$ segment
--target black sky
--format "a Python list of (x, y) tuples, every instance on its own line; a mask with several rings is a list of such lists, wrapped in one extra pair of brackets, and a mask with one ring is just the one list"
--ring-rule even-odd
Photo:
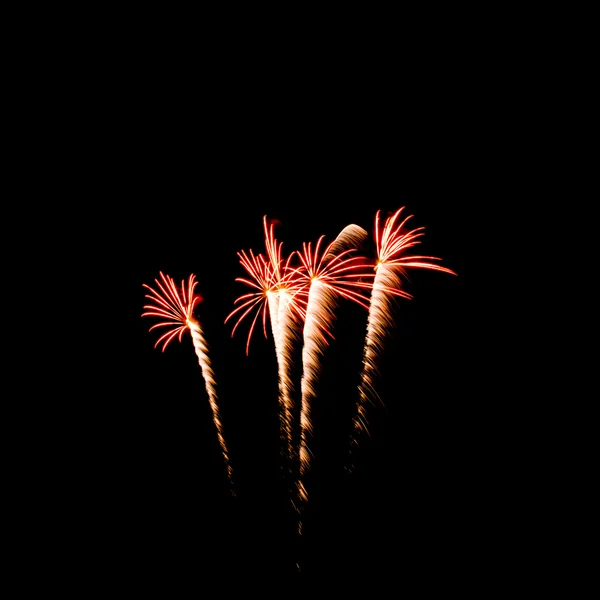
[[(114, 411), (109, 438), (110, 486), (107, 492), (118, 555), (137, 557), (127, 566), (142, 577), (155, 570), (201, 569), (212, 576), (254, 578), (254, 582), (284, 580), (301, 585), (317, 578), (391, 581), (403, 572), (426, 571), (432, 563), (444, 571), (445, 560), (454, 557), (446, 575), (457, 577), (455, 559), (477, 560), (475, 548), (479, 541), (476, 523), (487, 468), (475, 449), (486, 436), (488, 413), (481, 420), (481, 395), (487, 384), (479, 367), (477, 274), (470, 260), (470, 222), (466, 203), (429, 200), (444, 193), (441, 181), (434, 193), (392, 184), (369, 193), (369, 184), (376, 179), (372, 164), (356, 186), (329, 170), (297, 188), (283, 174), (260, 189), (257, 176), (236, 185), (234, 194), (223, 191), (214, 183), (208, 190), (191, 175), (183, 185), (173, 171), (159, 176), (157, 184), (144, 180), (139, 196), (148, 198), (148, 205), (128, 226), (128, 250), (116, 264), (121, 287), (119, 301), (126, 324), (114, 341), (114, 352), (120, 359), (116, 393), (104, 410)], [(377, 384), (384, 406), (372, 407), (371, 438), (362, 439), (354, 458), (356, 469), (350, 476), (344, 470), (366, 323), (366, 311), (342, 300), (332, 342), (324, 360), (319, 401), (313, 406), (313, 466), (308, 481), (310, 498), (301, 540), (295, 534), (295, 518), (282, 477), (277, 412), (277, 374), (272, 336), (256, 331), (247, 357), (244, 352), (249, 321), (231, 338), (232, 323), (223, 323), (238, 296), (249, 290), (234, 278), (245, 275), (236, 253), (241, 250), (264, 251), (263, 215), (281, 222), (274, 231), (286, 254), (323, 234), (329, 242), (350, 222), (364, 227), (372, 238), (376, 210), (392, 212), (404, 205), (414, 227), (426, 227), (420, 250), (458, 272), (458, 277), (431, 271), (412, 271), (406, 288), (415, 298), (398, 301)], [(161, 271), (179, 281), (195, 273), (203, 300), (195, 312), (203, 327), (217, 381), (222, 421), (234, 474), (235, 498), (231, 498), (202, 376), (189, 334), (163, 351), (153, 348), (157, 335), (147, 330), (155, 321), (140, 316), (147, 301), (142, 283), (152, 284)]]
[[(580, 62), (565, 60), (564, 38), (539, 15), (431, 11), (420, 23), (379, 14), (368, 23), (342, 15), (291, 31), (300, 20), (266, 13), (257, 29), (230, 7), (222, 19), (180, 17), (168, 24), (149, 10), (63, 20), (63, 30), (41, 21), (45, 36), (16, 45), (18, 82), (7, 87), (25, 114), (6, 113), (19, 135), (8, 153), (22, 164), (15, 199), (36, 242), (15, 236), (5, 255), (40, 261), (51, 277), (40, 285), (35, 266), (27, 273), (38, 287), (33, 358), (44, 368), (47, 355), (59, 363), (48, 379), (34, 368), (16, 392), (29, 395), (29, 384), (42, 382), (41, 402), (19, 401), (25, 412), (18, 448), (33, 459), (19, 474), (29, 485), (14, 488), (26, 497), (24, 518), (16, 521), (29, 563), (22, 581), (75, 588), (77, 598), (101, 591), (165, 597), (294, 597), (346, 597), (360, 585), (373, 599), (420, 590), (419, 596), (453, 593), (481, 598), (502, 589), (513, 595), (526, 573), (537, 590), (541, 571), (554, 581), (542, 545), (556, 555), (555, 510), (548, 498), (558, 496), (557, 464), (571, 470), (573, 463), (549, 451), (556, 437), (566, 447), (561, 427), (544, 423), (550, 397), (559, 398), (559, 416), (574, 397), (554, 392), (555, 375), (533, 344), (557, 336), (547, 304), (527, 290), (552, 245), (525, 244), (555, 210), (542, 186), (552, 187), (564, 169), (549, 167), (569, 144), (555, 152), (559, 131), (555, 116), (566, 112), (554, 100), (570, 90), (555, 73)], [(313, 411), (312, 468), (307, 479), (309, 498), (301, 539), (282, 475), (277, 407), (277, 373), (273, 339), (257, 331), (245, 356), (247, 321), (232, 339), (232, 323), (223, 323), (245, 288), (237, 251), (264, 251), (263, 216), (279, 221), (275, 234), (286, 254), (324, 235), (329, 242), (348, 224), (358, 224), (372, 236), (376, 211), (393, 212), (403, 206), (425, 233), (417, 250), (440, 258), (458, 276), (413, 269), (405, 287), (415, 298), (398, 301), (381, 359), (378, 391), (384, 404), (371, 408), (370, 437), (360, 439), (352, 475), (344, 470), (366, 325), (365, 311), (341, 300)], [(162, 272), (180, 282), (195, 274), (203, 300), (195, 310), (209, 346), (237, 496), (231, 496), (200, 367), (189, 334), (160, 352), (151, 319), (142, 318), (146, 289)], [(555, 297), (562, 272), (544, 280), (544, 290)], [(45, 304), (49, 293), (68, 313), (61, 318)], [(537, 319), (544, 321), (544, 336), (529, 335)], [(568, 214), (571, 192), (557, 201)], [(6, 217), (7, 234), (16, 220)]]
[[(99, 334), (103, 350), (95, 381), (103, 399), (94, 402), (86, 431), (95, 433), (89, 475), (94, 508), (86, 515), (84, 535), (110, 547), (99, 561), (109, 574), (123, 574), (130, 587), (168, 585), (172, 578), (254, 586), (307, 585), (317, 582), (375, 582), (384, 587), (406, 580), (466, 582), (494, 567), (485, 550), (501, 525), (493, 511), (497, 427), (490, 395), (498, 382), (489, 378), (490, 295), (483, 282), (485, 261), (481, 243), (505, 191), (489, 146), (502, 127), (484, 102), (468, 102), (473, 86), (467, 74), (437, 79), (446, 99), (416, 88), (402, 110), (395, 104), (396, 95), (384, 80), (353, 101), (322, 80), (324, 93), (290, 100), (294, 87), (290, 78), (269, 103), (260, 102), (262, 83), (241, 75), (227, 88), (186, 85), (182, 73), (162, 66), (156, 78), (149, 69), (132, 77), (123, 65), (92, 113), (86, 114), (84, 136), (95, 141), (93, 152), (78, 157), (77, 179), (92, 215), (77, 234), (94, 237), (93, 259), (104, 275), (98, 310), (114, 317)], [(366, 324), (366, 312), (342, 301), (323, 369), (319, 402), (313, 407), (314, 453), (304, 534), (299, 541), (281, 471), (277, 408), (277, 373), (272, 337), (256, 332), (246, 357), (246, 322), (232, 339), (232, 324), (223, 322), (246, 287), (234, 279), (245, 275), (236, 253), (241, 250), (264, 251), (263, 216), (279, 221), (275, 234), (286, 254), (324, 235), (329, 242), (351, 222), (365, 228), (372, 239), (375, 214), (393, 212), (404, 205), (414, 227), (426, 227), (419, 252), (438, 257), (459, 275), (414, 270), (405, 286), (415, 299), (398, 301), (377, 384), (384, 405), (372, 408), (371, 437), (361, 440), (351, 477), (343, 469)], [(202, 376), (189, 334), (160, 352), (150, 319), (140, 318), (146, 301), (144, 283), (152, 285), (161, 271), (179, 281), (194, 273), (203, 299), (196, 311), (210, 349), (237, 495), (231, 498)]]

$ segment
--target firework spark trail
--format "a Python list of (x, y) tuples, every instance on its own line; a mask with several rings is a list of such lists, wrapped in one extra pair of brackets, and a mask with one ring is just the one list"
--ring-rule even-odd
[[(164, 320), (151, 327), (150, 331), (159, 328), (167, 328), (166, 332), (161, 335), (155, 344), (155, 348), (162, 342), (162, 352), (176, 336), (181, 341), (184, 333), (189, 330), (191, 334), (194, 347), (202, 373), (211, 409), (219, 443), (225, 463), (229, 481), (231, 486), (233, 475), (227, 446), (223, 433), (223, 426), (221, 421), (216, 390), (216, 382), (213, 370), (209, 359), (208, 348), (200, 323), (193, 315), (194, 308), (201, 298), (194, 291), (197, 284), (194, 274), (189, 276), (187, 290), (183, 281), (180, 293), (172, 278), (160, 272), (161, 282), (155, 278), (158, 291), (145, 284), (141, 284), (151, 292), (145, 296), (155, 304), (145, 305), (142, 316), (157, 317)], [(233, 486), (230, 493), (234, 494)]]
[(297, 326), (298, 318), (294, 318), (293, 305), (294, 301), (289, 289), (294, 285), (295, 276), (290, 268), (291, 254), (285, 262), (281, 251), (283, 243), (274, 239), (273, 224), (269, 225), (265, 215), (263, 221), (267, 259), (262, 254), (256, 255), (242, 251), (237, 253), (242, 264), (252, 279), (239, 278), (235, 279), (257, 290), (252, 293), (242, 295), (234, 302), (240, 305), (227, 316), (225, 323), (235, 314), (240, 314), (233, 329), (232, 336), (240, 323), (253, 312), (255, 313), (248, 335), (246, 354), (248, 354), (250, 342), (258, 316), (262, 315), (264, 336), (267, 337), (266, 322), (268, 315), (274, 341), (278, 371), (279, 408), (280, 416), (280, 436), (283, 450), (287, 451), (287, 458), (292, 459), (294, 455), (293, 442), (293, 394), (294, 390), (291, 375), (293, 346), (299, 335)]
[[(302, 358), (303, 372), (301, 380), (300, 442), (299, 459), (300, 476), (304, 475), (309, 467), (312, 454), (309, 449), (309, 438), (313, 435), (313, 430), (311, 414), (313, 401), (317, 398), (316, 388), (321, 372), (321, 361), (328, 343), (327, 335), (335, 318), (335, 309), (337, 305), (337, 295), (329, 288), (317, 279), (311, 283), (308, 298), (305, 322), (303, 332), (304, 342), (302, 350)], [(301, 500), (307, 501), (307, 494), (305, 488), (301, 485)]]
[(280, 418), (280, 430), (282, 434), (282, 441), (287, 450), (287, 457), (290, 461), (294, 460), (295, 454), (293, 440), (294, 387), (291, 374), (292, 370), (294, 344), (299, 337), (298, 320), (294, 318), (293, 305), (294, 300), (291, 291), (295, 282), (295, 276), (290, 267), (293, 254), (284, 262), (282, 258), (282, 242), (278, 242), (274, 236), (274, 224), (267, 225), (266, 214), (263, 218), (263, 225), (265, 237), (265, 246), (275, 285), (275, 293), (269, 293), (270, 312), (277, 359)]
[(287, 459), (293, 460), (294, 454), (293, 441), (293, 418), (294, 400), (293, 396), (294, 388), (291, 375), (293, 344), (295, 338), (294, 325), (290, 304), (293, 300), (288, 290), (281, 288), (274, 292), (268, 292), (268, 298), (269, 312), (277, 362), (280, 427), (280, 437), (282, 445), (282, 450), (285, 449)]
[(187, 323), (190, 329), (196, 353), (206, 386), (207, 391), (219, 442), (226, 465), (229, 480), (232, 481), (232, 469), (230, 464), (227, 446), (223, 434), (223, 426), (221, 420), (216, 391), (216, 383), (214, 373), (208, 358), (208, 348), (200, 325), (198, 321), (192, 318), (188, 318)]
[(296, 459), (296, 450), (293, 442), (294, 436), (294, 412), (295, 408), (294, 393), (294, 385), (292, 377), (293, 354), (295, 345), (299, 337), (299, 329), (297, 320), (294, 316), (292, 305), (293, 299), (290, 291), (282, 289), (279, 293), (279, 300), (277, 320), (277, 336), (276, 347), (278, 367), (280, 405), (282, 424), (282, 428), (285, 432), (285, 442), (287, 446), (287, 457), (293, 465)]
[[(404, 208), (402, 207), (386, 220), (383, 230), (380, 230), (380, 211), (377, 212), (375, 220), (375, 236), (377, 259), (367, 321), (367, 328), (363, 353), (363, 365), (360, 378), (358, 399), (353, 419), (350, 446), (350, 454), (358, 443), (358, 438), (361, 433), (368, 433), (367, 408), (368, 404), (380, 399), (374, 386), (378, 370), (378, 361), (383, 351), (387, 333), (393, 326), (393, 312), (394, 296), (411, 299), (411, 295), (402, 289), (402, 278), (406, 268), (420, 268), (434, 270), (456, 275), (451, 269), (429, 262), (442, 259), (430, 256), (403, 255), (408, 249), (420, 243), (419, 239), (424, 233), (423, 227), (411, 230), (406, 227), (406, 223), (413, 215), (406, 216), (399, 224), (397, 221)], [(351, 463), (347, 470), (352, 470), (353, 466)]]
[[(296, 486), (298, 503), (297, 510), (301, 514), (308, 499), (308, 493), (303, 478), (309, 469), (311, 461), (310, 440), (313, 430), (311, 415), (312, 405), (317, 396), (317, 385), (321, 374), (322, 366), (321, 360), (332, 336), (332, 330), (336, 315), (335, 310), (340, 297), (355, 301), (367, 307), (368, 297), (363, 290), (370, 289), (371, 283), (362, 282), (361, 278), (369, 274), (364, 272), (364, 263), (360, 257), (350, 256), (360, 245), (368, 235), (365, 230), (356, 225), (348, 225), (322, 253), (321, 246), (324, 236), (320, 237), (315, 246), (314, 252), (310, 243), (304, 244), (302, 252), (298, 252), (302, 265), (296, 272), (301, 278), (301, 283), (297, 283), (296, 295), (303, 300), (297, 302), (296, 308), (304, 317), (302, 360), (299, 457), (299, 474)], [(299, 524), (299, 532), (303, 531), (301, 518)]]

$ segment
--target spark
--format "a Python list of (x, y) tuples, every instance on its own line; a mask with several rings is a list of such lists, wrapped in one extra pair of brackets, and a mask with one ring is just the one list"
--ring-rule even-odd
[[(304, 243), (298, 255), (302, 266), (295, 270), (296, 276), (294, 291), (297, 309), (304, 318), (302, 360), (300, 426), (299, 457), (299, 475), (296, 486), (299, 503), (296, 509), (300, 512), (308, 500), (308, 490), (302, 479), (309, 469), (311, 461), (310, 439), (313, 433), (311, 413), (313, 403), (317, 396), (317, 386), (322, 370), (321, 360), (330, 341), (333, 337), (333, 327), (336, 316), (335, 312), (340, 298), (352, 300), (368, 308), (368, 293), (371, 283), (361, 281), (368, 274), (365, 270), (365, 264), (361, 257), (352, 255), (368, 235), (366, 231), (357, 225), (350, 225), (343, 229), (336, 239), (323, 250), (324, 235), (320, 237), (313, 248), (311, 243)], [(300, 519), (299, 530), (301, 534), (302, 524)]]
[(266, 325), (267, 313), (269, 306), (269, 295), (274, 289), (273, 273), (262, 255), (254, 255), (253, 251), (246, 252), (242, 250), (238, 254), (242, 265), (250, 275), (251, 279), (241, 278), (235, 280), (245, 284), (256, 291), (244, 294), (235, 299), (234, 304), (240, 304), (226, 318), (224, 323), (228, 322), (234, 315), (238, 314), (238, 318), (232, 330), (231, 336), (233, 337), (238, 327), (246, 317), (254, 312), (247, 339), (246, 350), (246, 355), (249, 355), (249, 346), (258, 318), (262, 316), (263, 329), (265, 337), (267, 337)]
[(387, 333), (393, 326), (393, 299), (396, 296), (411, 300), (412, 295), (404, 290), (402, 278), (408, 268), (417, 268), (433, 270), (455, 275), (455, 271), (430, 261), (441, 261), (438, 257), (406, 254), (408, 250), (421, 242), (420, 238), (424, 235), (424, 227), (412, 229), (407, 227), (407, 223), (414, 215), (409, 215), (398, 223), (398, 219), (405, 207), (402, 207), (386, 219), (382, 230), (380, 223), (381, 210), (376, 212), (374, 233), (376, 249), (375, 277), (373, 283), (369, 305), (358, 398), (352, 423), (351, 452), (357, 446), (359, 433), (368, 433), (367, 404), (375, 400), (380, 401), (375, 384), (378, 360), (384, 348)]
[(235, 315), (239, 316), (231, 334), (233, 336), (237, 328), (244, 319), (254, 314), (249, 330), (246, 346), (246, 355), (248, 355), (250, 342), (258, 319), (262, 318), (263, 334), (267, 337), (267, 316), (269, 321), (274, 342), (278, 369), (278, 385), (280, 424), (280, 437), (288, 459), (294, 459), (293, 435), (294, 387), (291, 375), (294, 345), (299, 335), (298, 316), (294, 314), (294, 299), (292, 293), (295, 275), (290, 265), (293, 253), (285, 261), (282, 256), (282, 243), (275, 238), (273, 224), (268, 225), (266, 214), (263, 221), (266, 255), (242, 251), (238, 252), (240, 262), (250, 277), (235, 279), (256, 290), (236, 298), (234, 304), (240, 304), (225, 318), (225, 323)]
[(193, 274), (188, 277), (187, 286), (183, 280), (179, 289), (171, 277), (160, 272), (161, 281), (155, 279), (157, 290), (146, 284), (142, 284), (150, 293), (145, 295), (154, 303), (145, 305), (142, 317), (154, 317), (162, 320), (151, 327), (149, 331), (162, 328), (167, 329), (157, 340), (154, 347), (158, 347), (161, 343), (163, 352), (174, 339), (181, 341), (185, 332), (189, 330), (191, 335), (194, 347), (202, 373), (220, 446), (225, 463), (230, 484), (232, 484), (232, 469), (230, 464), (228, 448), (223, 434), (223, 430), (217, 398), (215, 376), (209, 358), (208, 347), (200, 323), (194, 316), (194, 309), (201, 298), (195, 291), (197, 283)]

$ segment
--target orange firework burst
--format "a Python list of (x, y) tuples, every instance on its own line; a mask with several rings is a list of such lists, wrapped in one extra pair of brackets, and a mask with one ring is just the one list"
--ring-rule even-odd
[(194, 309), (201, 297), (194, 292), (197, 283), (193, 274), (188, 277), (187, 288), (183, 280), (179, 290), (172, 278), (160, 272), (161, 281), (154, 279), (158, 289), (154, 289), (146, 284), (141, 284), (151, 292), (145, 296), (155, 304), (145, 305), (142, 317), (155, 317), (163, 320), (152, 326), (149, 331), (159, 328), (168, 329), (156, 340), (155, 349), (161, 342), (163, 352), (172, 340), (176, 338), (181, 341), (184, 333), (189, 330), (191, 334), (193, 343), (205, 383), (205, 387), (208, 395), (219, 442), (225, 462), (230, 483), (232, 482), (232, 471), (229, 460), (229, 455), (223, 434), (223, 429), (220, 417), (217, 399), (215, 378), (208, 355), (208, 347), (200, 324), (193, 314)]
[(380, 226), (380, 211), (377, 211), (375, 219), (375, 237), (377, 258), (368, 314), (367, 329), (363, 354), (363, 365), (359, 387), (359, 395), (352, 427), (351, 448), (357, 444), (357, 437), (360, 431), (367, 432), (366, 406), (368, 401), (377, 399), (374, 382), (378, 359), (383, 349), (387, 331), (393, 326), (392, 296), (396, 296), (411, 299), (411, 295), (402, 289), (402, 279), (407, 268), (429, 269), (456, 275), (455, 271), (432, 262), (442, 260), (438, 257), (405, 254), (409, 249), (420, 243), (420, 239), (424, 234), (424, 227), (413, 229), (407, 228), (406, 224), (413, 215), (409, 215), (398, 223), (398, 219), (405, 207), (402, 207), (386, 219), (384, 227)]

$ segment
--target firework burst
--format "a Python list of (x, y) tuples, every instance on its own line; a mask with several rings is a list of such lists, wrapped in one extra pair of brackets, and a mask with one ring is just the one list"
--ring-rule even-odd
[(200, 324), (193, 314), (195, 307), (200, 300), (200, 296), (195, 293), (197, 283), (193, 274), (188, 277), (187, 288), (183, 280), (179, 289), (172, 278), (160, 272), (160, 281), (155, 279), (157, 290), (146, 284), (142, 284), (149, 292), (145, 297), (150, 299), (152, 303), (144, 306), (142, 317), (152, 317), (162, 319), (150, 328), (150, 332), (156, 329), (165, 330), (155, 343), (155, 348), (162, 344), (162, 352), (175, 339), (181, 341), (185, 332), (189, 330), (204, 380), (215, 425), (218, 439), (225, 463), (230, 484), (232, 484), (232, 469), (230, 464), (228, 448), (225, 441), (217, 398), (215, 376), (209, 358), (207, 344)]
[[(308, 493), (302, 477), (309, 471), (311, 460), (310, 441), (313, 431), (311, 412), (313, 403), (317, 396), (317, 386), (322, 370), (321, 360), (332, 337), (338, 301), (341, 297), (354, 301), (368, 308), (368, 291), (372, 283), (362, 279), (369, 276), (363, 258), (351, 254), (358, 249), (368, 234), (365, 230), (356, 225), (348, 225), (333, 242), (323, 249), (324, 236), (320, 237), (313, 248), (311, 243), (304, 243), (302, 249), (298, 254), (302, 266), (294, 270), (294, 298), (296, 310), (304, 318), (303, 335), (299, 456), (299, 474), (297, 482), (298, 513), (302, 512), (302, 507), (308, 500)], [(302, 523), (300, 519), (298, 528), (301, 533)]]
[(262, 254), (255, 255), (251, 250), (238, 252), (241, 264), (251, 278), (236, 278), (254, 290), (237, 298), (234, 303), (239, 305), (225, 318), (225, 324), (236, 314), (238, 318), (232, 331), (232, 337), (242, 321), (248, 317), (252, 318), (247, 338), (246, 349), (247, 354), (256, 323), (261, 317), (263, 332), (267, 338), (267, 316), (270, 324), (277, 357), (280, 424), (280, 437), (288, 459), (293, 460), (295, 453), (293, 443), (294, 388), (291, 375), (294, 345), (299, 336), (298, 315), (294, 313), (295, 305), (292, 292), (295, 287), (295, 276), (290, 264), (293, 254), (285, 260), (282, 257), (282, 242), (278, 242), (274, 235), (274, 224), (268, 224), (264, 215), (263, 224), (265, 239), (266, 257)]
[[(350, 448), (351, 452), (358, 442), (359, 433), (368, 433), (367, 405), (379, 399), (375, 385), (378, 360), (383, 350), (387, 333), (393, 326), (393, 297), (412, 299), (411, 295), (403, 289), (403, 278), (407, 269), (414, 268), (433, 270), (455, 275), (455, 271), (430, 261), (441, 261), (437, 257), (406, 254), (408, 250), (419, 244), (424, 233), (424, 227), (411, 229), (406, 226), (413, 215), (406, 216), (403, 220), (398, 220), (405, 207), (402, 207), (386, 219), (383, 229), (380, 224), (380, 210), (376, 213), (375, 224), (376, 261), (375, 272), (368, 311), (367, 328), (363, 353), (363, 364), (360, 380), (355, 414), (353, 418)], [(353, 468), (350, 464), (349, 471)]]

